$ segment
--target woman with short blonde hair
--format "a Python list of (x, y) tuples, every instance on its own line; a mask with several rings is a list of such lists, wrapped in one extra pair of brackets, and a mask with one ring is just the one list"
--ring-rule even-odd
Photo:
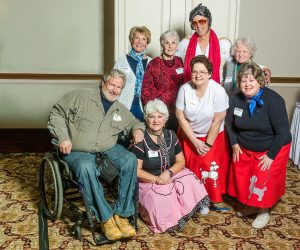
[(147, 66), (151, 59), (145, 53), (148, 45), (151, 41), (151, 32), (147, 27), (143, 26), (136, 26), (131, 28), (129, 35), (129, 41), (131, 45), (131, 49), (128, 54), (119, 58), (115, 63), (114, 68), (123, 71), (126, 75), (127, 80), (124, 88), (121, 95), (118, 100), (128, 108), (133, 114), (137, 118), (142, 121), (144, 118), (143, 109), (141, 101), (141, 92), (144, 75)]

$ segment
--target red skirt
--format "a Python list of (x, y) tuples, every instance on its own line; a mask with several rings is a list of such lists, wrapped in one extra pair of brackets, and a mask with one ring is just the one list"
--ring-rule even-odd
[[(184, 134), (180, 129), (178, 132), (178, 137), (181, 141), (182, 146), (187, 168), (194, 172), (197, 177), (202, 181), (205, 187), (212, 202), (222, 202), (222, 194), (225, 194), (227, 190), (227, 183), (228, 171), (230, 163), (230, 154), (228, 141), (225, 132), (223, 131), (219, 133), (211, 149), (203, 156), (199, 155), (194, 146)], [(206, 141), (206, 137), (197, 138), (202, 141)]]
[(264, 208), (270, 208), (284, 195), (285, 191), (286, 167), (288, 162), (289, 156), (290, 144), (283, 146), (273, 161), (269, 169), (262, 172), (258, 166), (259, 161), (261, 160), (257, 159), (268, 152), (255, 152), (242, 148), (243, 154), (240, 154), (238, 163), (232, 161), (229, 175), (228, 194), (237, 198), (240, 202), (249, 206)]

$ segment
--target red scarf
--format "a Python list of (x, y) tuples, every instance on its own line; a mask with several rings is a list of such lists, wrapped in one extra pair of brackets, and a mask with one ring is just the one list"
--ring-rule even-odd
[[(211, 62), (213, 66), (212, 79), (219, 83), (220, 83), (220, 71), (219, 73), (221, 61), (219, 41), (215, 33), (212, 29), (210, 29), (209, 46), (209, 52), (208, 57)], [(190, 64), (191, 60), (195, 57), (197, 44), (198, 44), (198, 34), (195, 32), (191, 38), (188, 46), (185, 58), (184, 69), (184, 81), (186, 82), (191, 80), (191, 73)]]

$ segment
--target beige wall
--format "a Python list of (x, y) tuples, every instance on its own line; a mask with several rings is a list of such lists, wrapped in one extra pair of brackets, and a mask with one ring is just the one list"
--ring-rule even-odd
[(54, 81), (46, 80), (48, 81), (34, 80), (0, 80), (0, 128), (46, 128), (46, 126), (50, 109), (56, 101), (66, 93), (79, 88), (96, 88), (99, 86), (99, 82), (95, 81), (77, 81), (73, 80), (67, 81)]
[(102, 73), (104, 67), (103, 63), (104, 37), (103, 31), (104, 19), (103, 15), (104, 9), (103, 4), (104, 0), (40, 0), (0, 0), (0, 72), (35, 72), (58, 73)]
[(253, 0), (249, 1), (240, 1), (240, 8), (238, 36), (251, 36), (256, 43), (258, 50), (255, 56), (255, 61), (261, 64), (270, 66), (273, 76), (300, 77), (300, 65), (299, 61), (300, 55), (300, 34), (299, 30), (300, 18), (299, 12), (300, 6), (300, 1), (296, 0)]
[[(292, 0), (281, 1), (281, 0), (253, 0), (249, 1), (240, 1), (238, 31), (238, 37), (247, 36), (251, 36), (254, 40), (258, 49), (254, 59), (258, 63), (270, 67), (273, 76), (282, 77), (300, 77), (300, 65), (299, 61), (300, 55), (300, 33), (298, 29), (300, 22), (299, 10), (300, 8), (300, 1)], [(271, 84), (271, 88), (284, 97), (290, 120), (296, 103), (300, 101), (300, 82), (295, 84), (277, 83)]]
[(270, 85), (271, 90), (272, 89), (278, 93), (285, 99), (287, 111), (288, 112), (289, 120), (291, 121), (296, 104), (296, 102), (300, 102), (300, 82), (295, 84), (287, 83), (274, 83)]

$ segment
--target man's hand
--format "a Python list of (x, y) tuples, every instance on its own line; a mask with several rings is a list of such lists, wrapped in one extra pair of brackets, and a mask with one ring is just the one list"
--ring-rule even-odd
[(72, 147), (72, 143), (68, 140), (64, 140), (66, 141), (62, 141), (59, 145), (59, 149), (62, 154), (70, 154)]
[(144, 137), (144, 132), (140, 129), (138, 129), (134, 131), (133, 134), (133, 143), (136, 144), (142, 141), (143, 141)]

